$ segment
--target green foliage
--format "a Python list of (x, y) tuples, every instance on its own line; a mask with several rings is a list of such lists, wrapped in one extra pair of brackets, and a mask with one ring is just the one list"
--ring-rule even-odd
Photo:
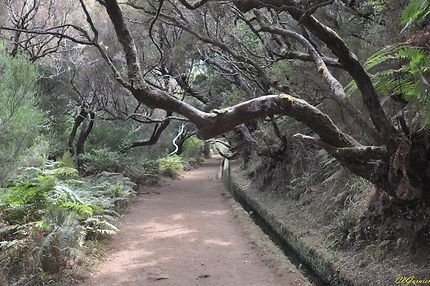
[(119, 173), (122, 173), (136, 181), (145, 180), (145, 176), (157, 175), (157, 174), (173, 178), (175, 178), (182, 174), (187, 165), (188, 164), (193, 165), (202, 162), (203, 158), (203, 142), (196, 138), (190, 137), (184, 144), (184, 148), (183, 157), (175, 155), (173, 156), (164, 157), (158, 160), (148, 160), (142, 159), (138, 160), (134, 159), (129, 154), (116, 152), (106, 148), (96, 149), (84, 154), (85, 170), (88, 174), (96, 174), (103, 171)]
[(188, 160), (192, 160), (196, 162), (202, 162), (203, 160), (204, 142), (199, 139), (195, 137), (190, 137), (184, 142), (183, 146), (184, 150), (182, 154), (182, 156)]
[(226, 95), (226, 97), (223, 103), (223, 106), (227, 107), (230, 106), (237, 104), (247, 99), (247, 94), (241, 89), (236, 89), (238, 88), (234, 89)]
[(175, 178), (179, 176), (183, 173), (184, 169), (184, 162), (180, 156), (175, 155), (162, 158), (158, 160), (158, 167), (160, 174), (168, 177)]
[[(398, 96), (402, 97), (424, 114), (425, 123), (430, 123), (430, 104), (428, 96), (428, 91), (430, 87), (428, 77), (430, 62), (430, 54), (428, 49), (411, 45), (407, 43), (398, 43), (386, 47), (372, 55), (365, 64), (366, 71), (377, 70), (371, 77), (372, 81), (377, 91), (384, 96)], [(406, 25), (404, 29), (408, 27), (415, 21), (422, 21), (430, 14), (430, 2), (427, 0), (410, 0), (402, 12), (401, 24)], [(357, 89), (357, 84), (353, 81), (345, 88), (348, 95), (353, 94)]]
[(7, 55), (3, 47), (0, 45), (0, 182), (18, 166), (22, 161), (22, 157), (29, 148), (36, 143), (42, 125), (44, 114), (35, 107), (37, 104), (37, 74), (36, 67), (27, 60), (19, 56), (12, 58)]
[[(49, 154), (57, 156), (61, 156), (63, 154), (67, 144), (68, 136), (69, 135), (71, 126), (73, 126), (73, 117), (69, 115), (70, 113), (70, 106), (76, 104), (64, 95), (69, 94), (70, 90), (63, 87), (54, 81), (49, 79), (41, 79), (39, 82), (40, 93), (38, 99), (38, 107), (43, 111), (45, 115), (44, 128), (42, 133), (44, 137), (49, 143)], [(50, 71), (43, 71), (44, 75)], [(39, 70), (44, 68), (39, 66)]]
[(279, 79), (280, 80), (280, 84), (285, 85), (289, 84), (288, 83), (288, 82), (284, 80), (289, 78), (289, 73), (291, 73), (292, 67), (295, 64), (301, 65), (300, 66), (300, 68), (303, 68), (303, 63), (292, 63), (291, 61), (281, 61), (274, 63), (271, 68), (271, 71), (275, 78)]
[[(393, 0), (364, 0), (366, 1), (361, 1), (357, 3), (352, 4), (357, 7), (357, 11), (363, 14), (371, 15), (374, 19), (376, 21), (378, 21), (383, 18), (384, 15), (392, 4), (392, 3), (389, 2)], [(355, 23), (361, 26), (368, 24), (369, 23), (363, 22), (358, 22), (360, 23)], [(352, 17), (348, 20), (354, 20), (354, 17)], [(340, 15), (337, 17), (341, 17)]]
[(59, 161), (59, 166), (70, 168), (75, 168), (76, 166), (75, 162), (72, 157), (70, 153), (68, 152), (69, 151), (65, 152)]
[[(377, 91), (383, 95), (400, 95), (411, 104), (421, 109), (426, 118), (427, 124), (430, 116), (429, 109), (430, 104), (428, 93), (430, 86), (426, 77), (430, 70), (430, 56), (429, 51), (423, 48), (402, 43), (389, 46), (379, 51), (370, 57), (366, 62), (364, 67), (368, 70), (379, 68), (380, 70), (371, 76), (372, 81)], [(355, 82), (351, 82), (346, 88), (347, 94), (350, 95), (357, 89)]]
[(75, 178), (79, 176), (79, 175), (78, 171), (74, 168), (68, 167), (61, 167), (45, 172), (47, 175), (51, 175), (58, 178), (62, 179)]
[(67, 257), (74, 257), (80, 254), (80, 249), (84, 246), (85, 234), (77, 216), (73, 213), (59, 208), (50, 208), (44, 215), (42, 220), (38, 227), (40, 232), (39, 237), (35, 242), (34, 247), (35, 253), (32, 255), (36, 262), (39, 262), (42, 270), (49, 273), (56, 273), (66, 266)]
[(93, 215), (94, 211), (92, 206), (77, 202), (67, 201), (60, 203), (57, 205), (60, 209), (61, 208), (75, 212), (77, 214), (82, 217), (90, 217)]
[(10, 276), (12, 280), (15, 273), (28, 274), (28, 283), (32, 285), (45, 283), (46, 273), (57, 273), (66, 267), (67, 261), (78, 256), (85, 246), (85, 241), (95, 239), (116, 233), (118, 230), (115, 224), (118, 217), (134, 194), (135, 184), (121, 174), (102, 172), (94, 176), (79, 178), (76, 169), (69, 167), (64, 162), (47, 164), (46, 168), (28, 168), (22, 176), (18, 178), (6, 188), (0, 189), (0, 223), (2, 227), (0, 231), (0, 265), (3, 271), (0, 275)]
[(90, 152), (85, 154), (83, 158), (86, 164), (86, 171), (91, 174), (96, 173), (101, 171), (116, 172), (120, 172), (124, 171), (124, 166), (128, 164), (127, 157), (123, 154), (118, 153), (120, 152), (113, 151), (107, 148), (101, 148), (99, 149), (95, 149)]
[(403, 11), (401, 19), (401, 24), (406, 25), (406, 27), (410, 26), (414, 21), (420, 21), (424, 19), (430, 12), (430, 1), (428, 0), (410, 0), (409, 2)]
[(235, 26), (235, 35), (237, 35), (246, 46), (255, 48), (260, 46), (260, 43), (258, 39), (252, 31), (248, 28), (247, 24), (241, 21), (236, 24)]
[(106, 122), (96, 121), (90, 137), (88, 139), (88, 149), (94, 148), (99, 149), (104, 148), (112, 150), (119, 150), (125, 138), (130, 134), (131, 126), (129, 122), (116, 122), (114, 124), (110, 122)]
[(100, 149), (95, 149), (90, 152), (86, 153), (83, 157), (85, 164), (85, 172), (88, 174), (96, 174), (104, 171), (124, 174), (135, 182), (143, 182), (147, 179), (147, 175), (157, 174), (158, 170), (157, 162), (152, 160), (134, 159), (128, 154), (124, 154), (105, 148)]
[(345, 208), (338, 213), (335, 219), (331, 232), (327, 238), (331, 240), (331, 247), (335, 248), (339, 248), (344, 247), (354, 242), (358, 239), (359, 235), (359, 226), (357, 222), (356, 214), (354, 213), (352, 208)]

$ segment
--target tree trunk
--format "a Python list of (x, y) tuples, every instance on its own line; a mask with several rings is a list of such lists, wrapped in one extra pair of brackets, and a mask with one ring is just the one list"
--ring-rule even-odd
[(95, 113), (91, 111), (90, 111), (84, 123), (81, 127), (81, 129), (80, 134), (76, 143), (76, 153), (75, 155), (78, 168), (78, 169), (81, 173), (83, 170), (83, 164), (82, 157), (85, 153), (85, 143), (92, 130), (94, 123), (95, 117)]
[[(85, 152), (85, 143), (88, 137), (92, 130), (94, 122), (95, 117), (95, 113), (91, 111), (87, 112), (83, 106), (81, 109), (77, 117), (75, 118), (73, 126), (68, 139), (68, 149), (71, 156), (75, 158), (76, 165), (79, 171), (82, 172), (82, 161), (81, 157)], [(80, 129), (79, 135), (75, 144), (75, 140), (79, 127)]]
[(174, 142), (176, 153), (174, 150), (173, 152), (177, 155), (181, 155), (184, 151), (184, 144), (188, 138), (189, 139), (191, 136), (195, 135), (195, 133), (189, 130), (185, 129), (179, 134)]
[(183, 148), (184, 143), (186, 140), (185, 138), (185, 141), (182, 137), (180, 140), (176, 141), (178, 147), (176, 152), (176, 156), (177, 154), (178, 156), (182, 154), (184, 150), (184, 146)]
[(251, 134), (249, 130), (245, 124), (242, 124), (236, 128), (238, 132), (243, 143), (242, 156), (243, 154), (243, 168), (245, 169), (247, 168), (250, 161), (251, 161), (252, 155), (255, 149), (256, 145), (256, 141)]
[(85, 153), (85, 143), (88, 138), (88, 137), (92, 130), (94, 124), (95, 116), (94, 112), (89, 112), (89, 116), (86, 120), (86, 121), (82, 127), (80, 134), (76, 143), (76, 154), (77, 156), (81, 155)]
[(88, 114), (83, 107), (81, 109), (74, 121), (74, 125), (73, 126), (70, 134), (68, 140), (68, 150), (72, 157), (75, 155), (75, 143), (74, 143), (77, 132), (82, 123), (87, 117)]

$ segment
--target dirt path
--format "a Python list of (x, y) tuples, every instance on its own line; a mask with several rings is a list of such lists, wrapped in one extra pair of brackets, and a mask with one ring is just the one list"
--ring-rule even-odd
[(259, 255), (249, 242), (231, 208), (221, 194), (222, 185), (216, 177), (220, 162), (218, 157), (206, 161), (200, 168), (187, 172), (180, 180), (175, 180), (158, 187), (147, 189), (148, 193), (141, 195), (136, 203), (130, 206), (130, 210), (121, 221), (120, 232), (112, 241), (110, 253), (89, 282), (90, 286), (129, 285), (161, 285), (189, 286), (196, 285), (239, 286), (305, 285), (294, 272), (288, 277), (278, 275), (260, 259)]

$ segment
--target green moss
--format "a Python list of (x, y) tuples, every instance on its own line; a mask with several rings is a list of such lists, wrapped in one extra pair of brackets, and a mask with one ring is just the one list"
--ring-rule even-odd
[(293, 101), (294, 99), (294, 97), (288, 94), (283, 93), (282, 92), (279, 96), (280, 99), (288, 101)]
[(288, 94), (282, 93), (283, 94), (279, 94), (279, 98), (283, 104), (286, 104), (288, 106), (294, 105), (293, 104), (296, 100), (296, 98)]

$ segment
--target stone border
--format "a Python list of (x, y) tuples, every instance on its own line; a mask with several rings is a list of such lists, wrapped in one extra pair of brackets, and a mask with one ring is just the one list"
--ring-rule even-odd
[(235, 200), (239, 202), (245, 210), (250, 211), (270, 229), (268, 230), (280, 238), (282, 244), (292, 252), (294, 257), (296, 257), (313, 272), (313, 274), (321, 279), (322, 283), (316, 283), (321, 285), (344, 286), (353, 286), (357, 285), (346, 277), (340, 270), (336, 270), (336, 266), (331, 263), (327, 258), (325, 258), (310, 246), (305, 243), (292, 232), (285, 223), (282, 223), (271, 211), (266, 209), (261, 203), (247, 193), (239, 184), (236, 179), (235, 174), (230, 172), (230, 168), (228, 160), (224, 160), (222, 166), (222, 180), (227, 190), (231, 193)]

